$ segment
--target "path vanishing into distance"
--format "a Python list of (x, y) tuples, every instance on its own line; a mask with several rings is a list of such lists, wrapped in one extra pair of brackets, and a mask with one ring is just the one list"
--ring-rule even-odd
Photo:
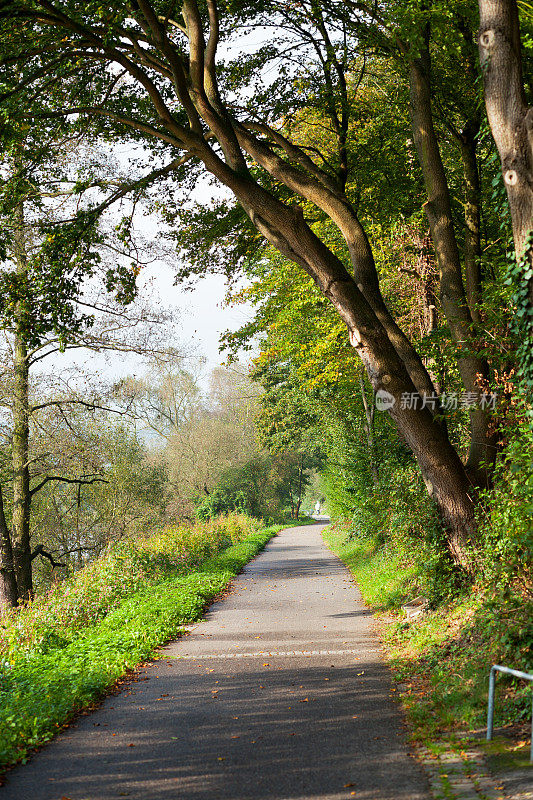
[(163, 658), (140, 670), (138, 678), (117, 695), (109, 696), (98, 710), (80, 718), (27, 763), (9, 772), (0, 797), (15, 800), (108, 800), (124, 797), (139, 800), (332, 800), (355, 797), (359, 800), (429, 800), (427, 778), (410, 754), (401, 713), (391, 692), (391, 676), (382, 659), (370, 612), (366, 610), (346, 568), (323, 544), (320, 534), (323, 524), (284, 530), (243, 571), (223, 598), (211, 606), (204, 621), (191, 628), (189, 633), (161, 650)]

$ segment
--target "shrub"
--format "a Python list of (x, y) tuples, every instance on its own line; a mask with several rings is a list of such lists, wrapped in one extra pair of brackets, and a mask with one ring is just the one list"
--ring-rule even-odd
[(61, 642), (65, 645), (78, 635), (84, 628), (96, 624), (127, 597), (150, 586), (188, 572), (224, 548), (241, 540), (258, 529), (259, 523), (243, 515), (235, 515), (210, 520), (193, 526), (169, 526), (158, 533), (138, 538), (129, 538), (110, 545), (103, 555), (67, 579), (18, 609), (3, 612), (0, 630), (0, 661), (11, 663), (21, 657), (23, 653), (37, 652), (44, 653)]

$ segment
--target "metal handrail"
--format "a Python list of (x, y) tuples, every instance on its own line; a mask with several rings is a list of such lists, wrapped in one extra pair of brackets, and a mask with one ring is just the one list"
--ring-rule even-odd
[[(488, 742), (492, 739), (493, 731), (494, 703), (496, 671), (511, 675), (515, 677), (533, 682), (533, 674), (531, 674), (499, 665), (493, 665), (490, 672), (489, 681), (488, 711), (487, 716), (487, 733), (486, 738)], [(532, 701), (531, 743), (530, 756), (530, 760), (533, 764), (533, 699)]]

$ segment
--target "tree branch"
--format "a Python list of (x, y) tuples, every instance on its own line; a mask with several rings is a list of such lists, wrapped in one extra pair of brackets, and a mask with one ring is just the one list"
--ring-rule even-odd
[(30, 495), (32, 496), (38, 492), (48, 483), (52, 481), (55, 481), (79, 485), (89, 485), (97, 482), (110, 483), (107, 479), (95, 477), (88, 480), (82, 478), (78, 479), (72, 479), (61, 476), (48, 476), (38, 484), (34, 488), (30, 490)]
[(51, 562), (52, 568), (59, 567), (66, 567), (66, 564), (60, 562), (56, 562), (52, 554), (44, 550), (44, 546), (42, 544), (38, 544), (30, 556), (30, 561), (32, 561), (38, 556), (45, 557)]

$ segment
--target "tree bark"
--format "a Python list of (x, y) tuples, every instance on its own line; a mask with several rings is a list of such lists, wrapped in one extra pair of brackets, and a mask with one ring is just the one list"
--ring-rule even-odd
[(374, 429), (375, 406), (374, 402), (369, 403), (366, 394), (366, 390), (363, 371), (361, 371), (359, 378), (362, 399), (365, 416), (364, 427), (366, 436), (369, 455), (369, 461), (372, 478), (375, 487), (379, 486), (379, 472), (376, 459), (376, 453)]
[(481, 251), (480, 220), (481, 189), (476, 152), (476, 137), (480, 127), (477, 123), (466, 125), (461, 134), (460, 145), (463, 164), (465, 183), (465, 272), (466, 296), (472, 319), (478, 325), (481, 321), (480, 306), (482, 298)]
[[(489, 124), (500, 158), (503, 177), (510, 207), (516, 256), (519, 261), (525, 256), (530, 269), (533, 264), (532, 247), (529, 237), (533, 227), (533, 109), (527, 106), (523, 81), (519, 18), (516, 0), (479, 0), (480, 26), (478, 39), (480, 60), (484, 81), (485, 102)], [(533, 278), (529, 278), (529, 305), (533, 309)]]
[[(242, 126), (237, 124), (237, 135), (244, 149), (264, 168), (303, 198), (317, 205), (338, 227), (347, 245), (357, 285), (386, 331), (398, 354), (406, 366), (412, 380), (421, 396), (434, 394), (434, 386), (421, 358), (386, 306), (381, 292), (378, 275), (371, 246), (365, 231), (344, 192), (329, 181), (325, 185), (295, 169)], [(299, 160), (298, 149), (277, 132), (265, 127), (265, 132), (284, 148), (290, 157)]]
[(19, 600), (30, 600), (33, 594), (30, 537), (30, 507), (31, 503), (29, 465), (29, 374), (28, 353), (26, 337), (30, 322), (27, 295), (28, 268), (25, 238), (23, 207), (21, 203), (17, 216), (17, 226), (15, 232), (15, 254), (21, 299), (17, 302), (14, 353), (13, 435), (12, 439), (13, 485), (12, 540), (13, 560)]
[(453, 224), (449, 188), (434, 126), (431, 103), (431, 93), (429, 48), (427, 42), (420, 57), (413, 61), (410, 68), (410, 97), (412, 130), (428, 198), (425, 209), (436, 254), (440, 277), (440, 298), (452, 338), (458, 349), (457, 363), (466, 391), (474, 394), (477, 398), (477, 403), (470, 412), (470, 446), (466, 467), (473, 484), (483, 488), (488, 485), (496, 454), (496, 450), (490, 430), (491, 415), (480, 405), (481, 393), (480, 382), (487, 379), (489, 371), (487, 361), (475, 355), (474, 350), (475, 345), (472, 334), (472, 319), (463, 284), (461, 259)]
[(2, 490), (0, 485), (0, 610), (2, 606), (15, 607), (17, 604), (17, 588), (13, 562), (13, 557), (11, 537), (5, 518)]

